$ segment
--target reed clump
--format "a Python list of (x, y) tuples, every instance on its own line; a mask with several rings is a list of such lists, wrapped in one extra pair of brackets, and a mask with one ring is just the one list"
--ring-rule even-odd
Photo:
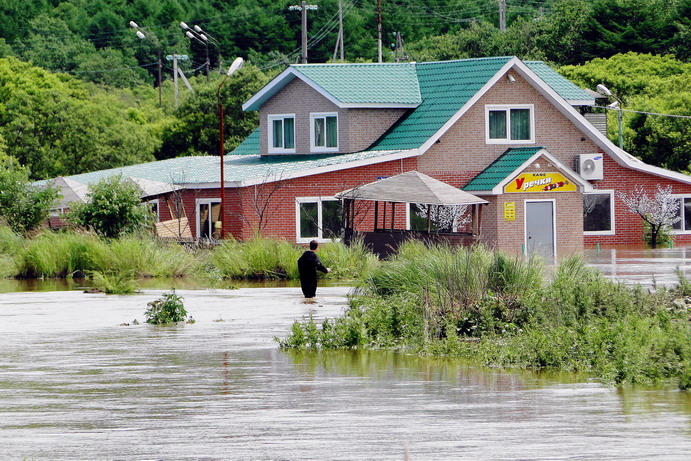
[(279, 341), (282, 347), (359, 348), (398, 347), (419, 353), (463, 357), (486, 365), (535, 369), (556, 369), (594, 374), (609, 383), (647, 383), (676, 380), (681, 387), (690, 386), (691, 332), (689, 309), (679, 299), (682, 289), (650, 291), (611, 281), (577, 257), (565, 258), (555, 269), (547, 270), (538, 259), (509, 256), (480, 247), (452, 248), (410, 242), (403, 246), (398, 256), (374, 269), (359, 285), (344, 316), (336, 319), (324, 319), (319, 326), (311, 318), (296, 323), (288, 337)]

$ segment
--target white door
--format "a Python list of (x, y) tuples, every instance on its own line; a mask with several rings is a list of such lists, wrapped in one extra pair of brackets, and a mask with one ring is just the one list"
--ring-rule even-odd
[(530, 201), (526, 202), (525, 230), (526, 253), (529, 255), (533, 253), (537, 253), (548, 261), (553, 260), (555, 255), (555, 232), (554, 209), (554, 202), (550, 200), (548, 201)]

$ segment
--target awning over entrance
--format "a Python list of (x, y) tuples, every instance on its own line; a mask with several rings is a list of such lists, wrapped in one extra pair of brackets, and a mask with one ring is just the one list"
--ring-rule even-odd
[(343, 199), (380, 201), (402, 203), (414, 203), (451, 206), (456, 205), (470, 205), (487, 204), (488, 202), (478, 197), (416, 171), (410, 171), (336, 194), (336, 198)]

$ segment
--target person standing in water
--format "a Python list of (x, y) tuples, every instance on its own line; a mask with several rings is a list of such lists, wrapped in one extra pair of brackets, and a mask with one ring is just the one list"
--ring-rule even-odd
[(316, 240), (312, 240), (309, 244), (309, 250), (306, 250), (297, 261), (301, 284), (301, 287), (305, 298), (314, 298), (316, 293), (317, 285), (317, 270), (326, 273), (330, 272), (330, 269), (325, 267), (316, 253), (318, 247), (318, 243)]

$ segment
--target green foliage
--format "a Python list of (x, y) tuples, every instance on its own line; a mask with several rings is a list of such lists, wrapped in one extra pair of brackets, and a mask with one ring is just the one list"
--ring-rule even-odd
[(28, 179), (28, 171), (18, 165), (16, 161), (6, 156), (0, 152), (0, 216), (11, 228), (14, 232), (23, 233), (34, 229), (47, 220), (50, 209), (57, 199), (59, 194), (57, 189), (49, 185), (41, 188), (31, 185)]
[[(618, 54), (606, 59), (595, 59), (582, 66), (565, 66), (560, 69), (560, 73), (581, 86), (593, 88), (599, 83), (604, 83), (622, 102), (624, 109), (652, 113), (691, 116), (691, 64), (680, 61), (671, 56), (657, 56), (649, 54), (630, 53)], [(691, 161), (691, 125), (688, 119), (640, 113), (631, 113), (623, 111), (624, 131), (624, 149), (648, 163), (678, 171), (688, 171)], [(617, 111), (609, 111), (609, 138), (615, 142), (618, 136)]]
[(284, 278), (297, 279), (298, 275), (296, 262), (302, 252), (292, 244), (284, 240), (257, 237), (241, 243), (235, 240), (227, 240), (212, 251), (210, 258), (211, 264), (218, 269), (222, 277), (226, 278), (267, 279)]
[[(87, 85), (64, 75), (53, 74), (11, 58), (0, 59), (0, 100), (4, 101), (0, 114), (0, 134), (6, 142), (6, 152), (30, 169), (31, 179), (50, 178), (153, 160), (153, 153), (160, 141), (153, 134), (153, 126), (164, 117), (161, 112), (155, 113), (155, 109), (134, 108), (126, 100), (134, 98), (128, 91), (104, 90), (92, 85)], [(146, 127), (141, 121), (148, 118)]]
[(94, 230), (99, 235), (110, 238), (138, 231), (146, 225), (148, 210), (141, 204), (139, 187), (133, 182), (125, 180), (118, 175), (102, 179), (94, 185), (89, 186), (86, 202), (74, 204), (67, 216), (68, 221), (75, 225)]
[[(168, 126), (163, 133), (163, 145), (157, 158), (168, 158), (183, 155), (202, 155), (217, 154), (219, 150), (219, 137), (218, 102), (217, 91), (225, 76), (214, 75), (210, 83), (197, 79), (197, 87), (194, 94), (186, 98), (176, 113), (178, 119), (176, 123)], [(248, 65), (235, 73), (222, 84), (220, 96), (224, 114), (224, 130), (225, 152), (232, 150), (250, 134), (259, 123), (257, 112), (244, 112), (241, 105), (268, 82), (268, 77), (254, 66)]]
[(341, 242), (334, 241), (326, 244), (321, 244), (318, 251), (321, 259), (324, 265), (332, 269), (328, 276), (340, 279), (358, 279), (363, 277), (371, 271), (378, 263), (378, 258), (366, 247), (362, 241), (353, 241), (349, 246)]
[(611, 281), (577, 257), (565, 258), (548, 278), (539, 263), (490, 252), (482, 248), (452, 250), (444, 247), (429, 247), (412, 242), (403, 246), (399, 256), (380, 265), (360, 286), (343, 317), (334, 320), (324, 319), (321, 330), (312, 318), (294, 324), (290, 334), (278, 343), (285, 348), (345, 348), (404, 347), (411, 351), (468, 358), (488, 365), (537, 369), (552, 368), (575, 372), (593, 373), (608, 383), (648, 383), (676, 380), (681, 388), (688, 388), (691, 351), (689, 313), (674, 300), (688, 291), (688, 282), (680, 277), (680, 287), (676, 291), (660, 290), (655, 293)]
[(134, 273), (130, 271), (128, 272), (105, 273), (94, 271), (90, 275), (94, 286), (107, 294), (129, 294), (134, 292), (137, 288), (137, 283), (134, 277)]
[(9, 236), (5, 237), (5, 228), (0, 228), (0, 254), (4, 245), (12, 248), (5, 253), (15, 256), (17, 261), (17, 275), (24, 277), (66, 277), (97, 272), (111, 276), (118, 274), (130, 274), (137, 277), (177, 277), (200, 274), (203, 263), (202, 255), (195, 255), (181, 246), (160, 242), (148, 237), (126, 236), (116, 239), (105, 239), (89, 233), (62, 232), (56, 233), (46, 231), (23, 243), (17, 243)]
[(148, 308), (145, 313), (147, 323), (158, 325), (170, 324), (184, 321), (187, 315), (187, 312), (184, 307), (183, 298), (175, 294), (174, 288), (169, 292), (164, 293), (162, 297), (147, 304)]

